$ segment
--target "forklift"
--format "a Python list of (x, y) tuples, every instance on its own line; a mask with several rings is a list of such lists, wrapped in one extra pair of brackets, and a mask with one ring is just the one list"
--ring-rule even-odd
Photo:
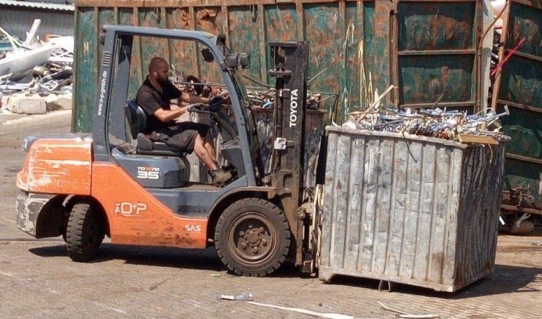
[[(17, 186), (21, 191), (17, 199), (17, 227), (37, 238), (64, 236), (69, 257), (78, 263), (94, 260), (106, 235), (114, 244), (206, 249), (214, 246), (222, 262), (233, 273), (245, 276), (264, 276), (272, 273), (287, 260), (292, 261), (305, 273), (314, 272), (317, 240), (312, 230), (315, 226), (313, 196), (306, 196), (304, 181), (305, 135), (305, 120), (307, 93), (308, 46), (305, 42), (270, 43), (272, 66), (268, 74), (276, 79), (273, 113), (273, 143), (271, 173), (264, 173), (253, 108), (242, 80), (241, 70), (249, 66), (249, 54), (231, 52), (226, 45), (225, 37), (204, 32), (115, 25), (107, 25), (101, 37), (103, 48), (91, 133), (70, 133), (47, 136), (41, 135), (27, 136), (22, 145), (27, 153), (23, 168), (17, 175)], [(212, 102), (210, 106), (193, 105), (192, 111), (210, 114), (221, 137), (219, 151), (234, 173), (234, 179), (226, 185), (190, 181), (190, 165), (181, 151), (162, 142), (150, 140), (142, 131), (148, 116), (140, 107), (129, 101), (130, 76), (134, 71), (132, 51), (136, 37), (173, 41), (180, 40), (194, 43), (209, 66), (217, 69), (229, 94), (228, 109), (230, 116), (225, 116), (225, 101)]]

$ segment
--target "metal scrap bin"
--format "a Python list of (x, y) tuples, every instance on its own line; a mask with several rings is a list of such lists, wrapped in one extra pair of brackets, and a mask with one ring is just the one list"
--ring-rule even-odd
[(494, 145), (469, 145), (447, 140), (386, 132), (366, 131), (327, 127), (328, 143), (321, 228), (321, 251), (319, 266), (319, 278), (327, 282), (335, 275), (350, 275), (424, 287), (440, 291), (453, 292), (491, 273), (494, 268), (505, 154), (505, 142)]

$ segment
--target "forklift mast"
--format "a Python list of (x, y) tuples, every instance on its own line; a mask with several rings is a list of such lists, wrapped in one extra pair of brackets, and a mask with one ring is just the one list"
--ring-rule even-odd
[(276, 90), (275, 105), (273, 114), (274, 132), (275, 141), (272, 156), (272, 166), (271, 174), (272, 184), (276, 189), (276, 193), (285, 212), (295, 239), (296, 265), (301, 265), (303, 256), (303, 221), (300, 217), (304, 214), (297, 214), (302, 202), (302, 197), (304, 174), (305, 117), (306, 109), (308, 66), (307, 42), (297, 41), (299, 42), (273, 43), (268, 43), (271, 50), (271, 68), (268, 74), (276, 78)]

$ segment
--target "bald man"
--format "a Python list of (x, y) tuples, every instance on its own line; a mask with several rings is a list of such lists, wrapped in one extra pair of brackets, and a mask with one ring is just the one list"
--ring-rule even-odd
[[(207, 167), (214, 183), (219, 184), (224, 184), (232, 178), (231, 173), (218, 167), (215, 150), (210, 137), (210, 127), (204, 124), (191, 122), (185, 122), (179, 123), (175, 122), (176, 118), (188, 111), (188, 105), (183, 106), (181, 102), (209, 104), (209, 99), (179, 91), (169, 80), (169, 66), (166, 60), (155, 56), (150, 62), (148, 68), (149, 74), (137, 93), (136, 103), (144, 110), (148, 117), (145, 133), (150, 136), (167, 135), (165, 143), (176, 147), (189, 154), (194, 152)], [(177, 98), (179, 108), (172, 111), (170, 101)]]

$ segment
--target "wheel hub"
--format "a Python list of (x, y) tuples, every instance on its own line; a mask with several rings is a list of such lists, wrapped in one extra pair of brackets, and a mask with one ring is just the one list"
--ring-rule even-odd
[(244, 259), (255, 261), (265, 257), (270, 251), (271, 248), (269, 244), (271, 241), (271, 236), (267, 227), (266, 221), (257, 219), (247, 220), (246, 219), (236, 225), (237, 233), (236, 239), (237, 247), (237, 254)]

